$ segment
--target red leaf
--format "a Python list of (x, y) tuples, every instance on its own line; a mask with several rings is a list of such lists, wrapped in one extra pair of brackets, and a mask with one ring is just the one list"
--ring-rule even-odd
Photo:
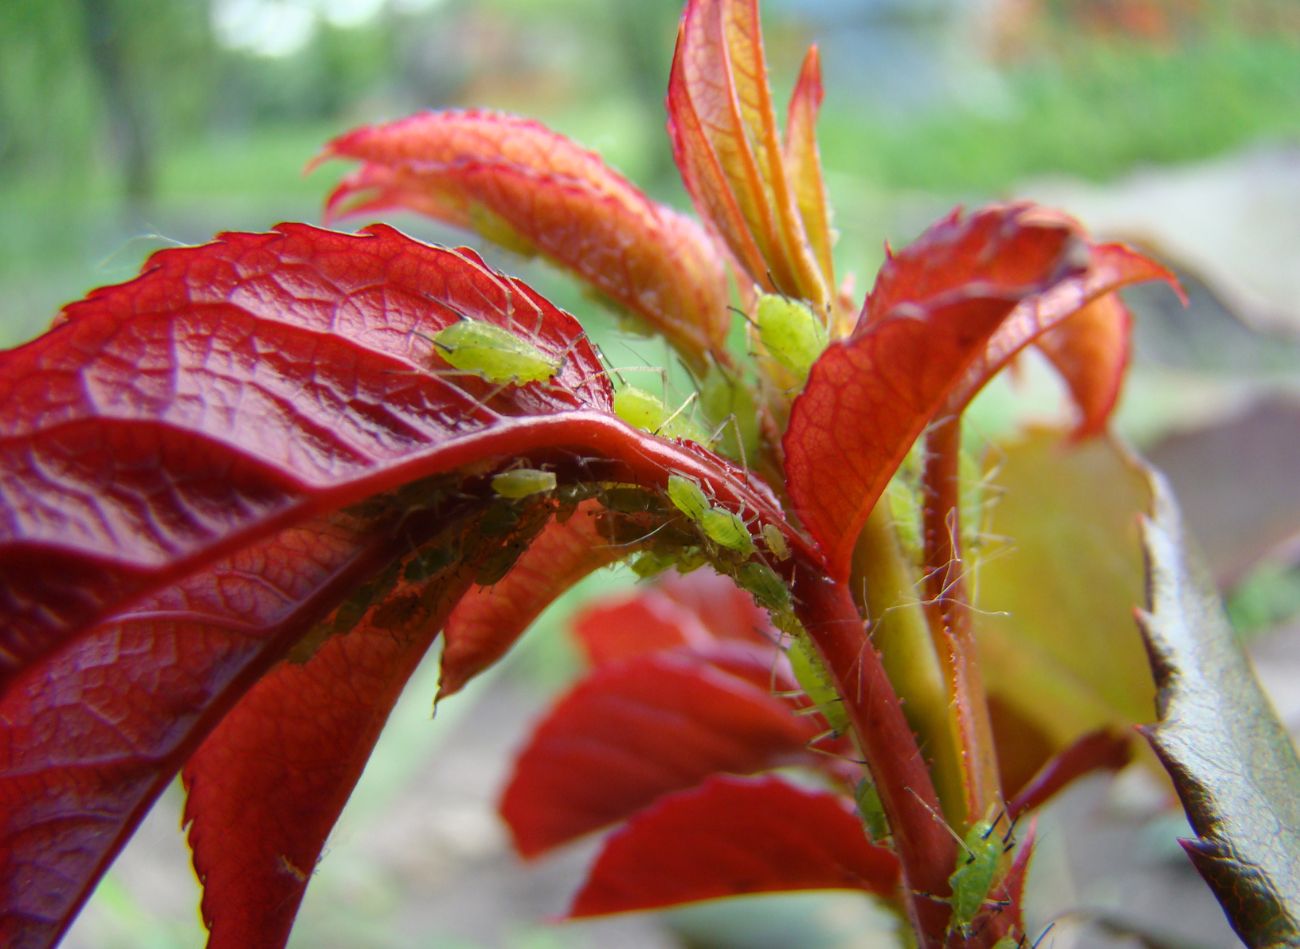
[(565, 522), (553, 521), (524, 551), (506, 576), (495, 585), (475, 587), (463, 598), (450, 615), (445, 629), (439, 686), (439, 700), (458, 692), (469, 680), (497, 661), (555, 598), (591, 572), (626, 558), (636, 547), (612, 543), (600, 523), (601, 505), (596, 501), (586, 501)]
[(1121, 244), (1089, 245), (1086, 271), (1056, 283), (1041, 294), (1025, 300), (998, 328), (982, 357), (971, 366), (950, 400), (950, 411), (959, 412), (997, 372), (1028, 344), (1036, 342), (1064, 379), (1081, 414), (1075, 437), (1085, 437), (1101, 432), (1117, 400), (1128, 358), (1128, 312), (1114, 292), (1122, 287), (1147, 280), (1162, 280), (1179, 289), (1173, 274), (1150, 259)]
[(1018, 790), (1007, 805), (1007, 813), (1013, 820), (1025, 812), (1041, 805), (1073, 781), (1092, 771), (1099, 770), (1118, 771), (1130, 762), (1132, 755), (1133, 736), (1106, 729), (1101, 729), (1086, 734), (1047, 761), (1035, 775)]
[(794, 715), (788, 703), (771, 694), (775, 657), (771, 652), (758, 660), (760, 684), (755, 683), (753, 661), (734, 666), (743, 678), (706, 663), (688, 650), (653, 653), (600, 667), (579, 683), (547, 715), (516, 762), (515, 771), (502, 799), (501, 813), (510, 826), (519, 852), (529, 857), (630, 815), (667, 793), (691, 787), (715, 772), (748, 773), (777, 765), (821, 758), (806, 748), (824, 727), (811, 717)]
[(769, 90), (756, 0), (690, 0), (683, 17), (669, 83), (669, 129), (679, 170), (700, 214), (716, 228), (742, 268), (758, 285), (824, 305), (830, 298), (830, 274), (821, 272), (811, 250), (778, 135)]
[[(661, 488), (669, 470), (697, 479), (723, 504), (775, 517), (773, 502), (704, 448), (660, 441), (613, 418), (609, 382), (577, 323), (520, 283), (489, 270), (472, 252), (429, 248), (384, 227), (356, 236), (287, 224), (272, 234), (227, 234), (211, 245), (155, 254), (142, 277), (70, 306), (54, 331), (21, 348), (0, 354), (0, 512), (0, 867), (0, 923), (18, 944), (55, 939), (161, 787), (236, 700), (343, 598), (448, 525), (460, 524), (494, 500), (485, 477), (505, 459), (534, 458), (567, 479), (606, 479)], [(561, 366), (546, 382), (502, 386), (444, 369), (425, 336), (464, 316), (493, 323), (526, 338)], [(453, 542), (462, 554), (518, 539), (466, 535)], [(316, 807), (319, 817), (347, 793), (339, 782)], [(376, 609), (401, 609), (382, 589), (373, 592)], [(301, 869), (306, 845), (299, 839), (291, 857)]]
[(423, 595), (419, 585), (406, 584), (392, 597), (371, 610), (366, 620), (347, 634), (330, 639), (306, 663), (284, 662), (255, 684), (198, 749), (183, 769), (188, 794), (185, 814), (196, 869), (204, 887), (202, 915), (210, 931), (209, 948), (284, 944), (325, 840), (354, 787), (398, 695), (440, 627), (451, 605), (472, 580), (473, 570), (463, 563), (453, 565), (431, 596)]
[[(469, 252), (428, 248), (384, 227), (358, 237), (289, 224), (268, 235), (230, 234), (207, 246), (156, 253), (142, 278), (97, 292), (66, 310), (61, 324), (45, 336), (0, 356), (5, 520), (0, 525), (0, 601), (9, 619), (0, 633), (0, 683), (20, 667), (130, 600), (287, 523), (370, 496), (415, 477), (456, 469), (469, 461), (526, 449), (525, 445), (492, 446), (493, 436), (507, 437), (509, 417), (610, 410), (611, 391), (596, 355), (575, 321), (517, 282), (493, 273)], [(420, 335), (450, 324), (463, 314), (513, 328), (565, 363), (551, 383), (492, 387), (481, 379), (431, 372), (432, 346)]]
[(280, 657), (291, 643), (338, 598), (392, 554), (392, 542), (378, 537), (363, 545), (350, 518), (287, 530), (139, 603), (135, 610), (97, 628), (15, 677), (0, 697), (0, 943), (10, 946), (45, 946), (57, 941), (102, 873), (152, 803), (199, 741), (253, 680)]
[(847, 577), (854, 542), (872, 507), (913, 442), (940, 410), (969, 367), (981, 355), (990, 336), (1023, 298), (1042, 291), (1068, 273), (1076, 244), (1072, 228), (1061, 217), (1024, 205), (995, 206), (965, 218), (953, 215), (934, 226), (906, 250), (890, 257), (865, 305), (853, 337), (832, 344), (814, 365), (803, 393), (795, 400), (784, 440), (789, 491), (799, 518), (827, 551), (833, 577)]
[(735, 640), (772, 645), (779, 639), (765, 611), (755, 605), (752, 596), (737, 587), (733, 581), (706, 568), (685, 575), (671, 574), (661, 577), (650, 587), (641, 589), (628, 597), (606, 600), (588, 606), (574, 619), (574, 634), (589, 662), (598, 666), (644, 653), (684, 646), (700, 649), (718, 641)]
[(703, 366), (703, 353), (722, 353), (730, 321), (723, 262), (698, 224), (651, 200), (606, 165), (598, 156), (532, 121), (492, 112), (424, 112), (386, 125), (362, 127), (332, 141), (321, 156), (356, 159), (364, 163), (341, 183), (329, 199), (328, 212), (351, 214), (396, 208), (411, 209), (457, 226), (478, 228), (484, 236), (518, 249), (534, 249), (574, 273), (666, 335), (691, 361)]
[(798, 788), (772, 776), (753, 780), (715, 776), (699, 788), (665, 798), (609, 837), (568, 915), (578, 917), (657, 908), (708, 899), (759, 893), (822, 889), (853, 889), (888, 896), (898, 884), (898, 865), (893, 853), (869, 843), (846, 800), (836, 795)]

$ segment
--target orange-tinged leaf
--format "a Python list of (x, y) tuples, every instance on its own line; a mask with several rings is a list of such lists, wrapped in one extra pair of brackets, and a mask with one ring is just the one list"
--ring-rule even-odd
[[(717, 227), (741, 266), (758, 286), (824, 305), (830, 297), (830, 283), (817, 264), (804, 227), (778, 135), (763, 52), (757, 0), (691, 0), (684, 14), (669, 85), (670, 130), (679, 167), (698, 210)], [(753, 261), (756, 250), (762, 262)]]
[(318, 160), (341, 158), (359, 160), (364, 164), (340, 184), (328, 201), (330, 215), (405, 208), (463, 227), (474, 227), (490, 239), (522, 251), (534, 250), (575, 274), (664, 334), (691, 362), (702, 366), (704, 353), (721, 353), (730, 321), (723, 263), (706, 234), (695, 222), (651, 200), (592, 153), (535, 122), (498, 113), (478, 111), (426, 112), (384, 125), (361, 127), (330, 142)]
[[(731, 253), (736, 264), (749, 280), (768, 291), (775, 290), (763, 250), (750, 228), (746, 214), (732, 189), (720, 158), (714, 149), (688, 92), (675, 61), (668, 88), (669, 130), (675, 162), (699, 214), (717, 233)], [(684, 35), (679, 32), (678, 49), (682, 48)]]
[(1036, 344), (1061, 375), (1079, 412), (1079, 418), (1074, 434), (1076, 438), (1090, 437), (1101, 432), (1118, 401), (1130, 353), (1131, 316), (1119, 294), (1112, 292), (1092, 300), (1055, 328), (1038, 337)]
[(965, 218), (953, 215), (931, 228), (912, 246), (889, 259), (850, 339), (834, 342), (814, 365), (803, 393), (795, 400), (783, 442), (789, 490), (800, 519), (826, 552), (833, 577), (847, 577), (857, 536), (875, 503), (916, 438), (941, 410), (969, 367), (983, 352), (991, 335), (1021, 301), (1069, 274), (1076, 241), (1073, 228), (1061, 218), (1023, 204), (992, 207)]
[(815, 133), (816, 118), (823, 99), (819, 53), (817, 46), (811, 46), (807, 53), (789, 102), (784, 155), (805, 232), (828, 287), (834, 286), (830, 213), (825, 192), (819, 151)]

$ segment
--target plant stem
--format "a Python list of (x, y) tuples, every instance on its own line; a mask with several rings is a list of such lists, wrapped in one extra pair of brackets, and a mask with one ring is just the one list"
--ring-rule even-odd
[(956, 843), (940, 817), (939, 802), (927, 767), (891, 682), (857, 611), (847, 586), (830, 580), (818, 564), (801, 560), (794, 570), (796, 612), (823, 659), (841, 697), (885, 811), (902, 868), (903, 900), (921, 947), (942, 946), (950, 907), (942, 899), (949, 893), (949, 878), (956, 861)]
[[(959, 823), (965, 807), (964, 775), (958, 738), (951, 711), (951, 696), (920, 598), (915, 566), (900, 545), (888, 503), (882, 500), (873, 510), (859, 538), (854, 557), (854, 590), (860, 577), (862, 606), (870, 623), (871, 639), (880, 653), (887, 675), (903, 702), (904, 711), (930, 761), (930, 770), (947, 819)], [(961, 806), (956, 814), (951, 813), (954, 804)]]
[(925, 608), (936, 650), (950, 685), (961, 759), (965, 773), (965, 826), (988, 816), (992, 810), (1004, 805), (989, 712), (970, 616), (960, 538), (960, 415), (953, 415), (932, 426), (925, 440), (926, 456), (922, 482)]

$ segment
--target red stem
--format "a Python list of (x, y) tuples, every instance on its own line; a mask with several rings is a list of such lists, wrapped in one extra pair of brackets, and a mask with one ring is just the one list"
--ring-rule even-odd
[(844, 703), (879, 794), (901, 863), (904, 902), (921, 947), (943, 946), (950, 907), (942, 900), (949, 892), (948, 878), (956, 864), (956, 844), (940, 816), (940, 805), (924, 759), (895, 692), (845, 584), (832, 581), (821, 566), (800, 560), (793, 573), (797, 615), (820, 652)]
[(926, 459), (923, 477), (923, 529), (925, 581), (925, 611), (940, 660), (950, 684), (958, 739), (965, 776), (965, 826), (987, 816), (991, 809), (1001, 806), (1002, 793), (977, 646), (971, 626), (960, 539), (960, 414), (954, 414), (932, 426), (925, 440)]

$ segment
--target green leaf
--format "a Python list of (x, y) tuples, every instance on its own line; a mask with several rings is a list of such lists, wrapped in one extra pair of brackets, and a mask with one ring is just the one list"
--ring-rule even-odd
[(1042, 733), (1046, 746), (1020, 739), (998, 743), (1001, 763), (1026, 776), (1086, 733), (1109, 727), (1122, 729), (1152, 720), (1154, 690), (1145, 651), (1132, 623), (1133, 610), (1143, 603), (1141, 545), (1137, 527), (1138, 516), (1150, 509), (1150, 494), (1142, 469), (1114, 441), (1099, 439), (1071, 445), (1068, 433), (1041, 430), (989, 451), (992, 479), (982, 521), (971, 525), (980, 534), (967, 553), (975, 563), (976, 626), (986, 686), (991, 694), (1018, 719)]
[(1225, 617), (1211, 581), (1191, 550), (1170, 489), (1161, 476), (1152, 472), (1153, 514), (1142, 526), (1148, 565), (1149, 612), (1139, 613), (1139, 623), (1146, 638), (1157, 685), (1158, 724), (1145, 731), (1173, 780), (1198, 839), (1183, 841), (1185, 850), (1218, 898), (1238, 934), (1248, 946), (1293, 946), (1300, 943), (1300, 764), (1290, 738), (1261, 691)]

